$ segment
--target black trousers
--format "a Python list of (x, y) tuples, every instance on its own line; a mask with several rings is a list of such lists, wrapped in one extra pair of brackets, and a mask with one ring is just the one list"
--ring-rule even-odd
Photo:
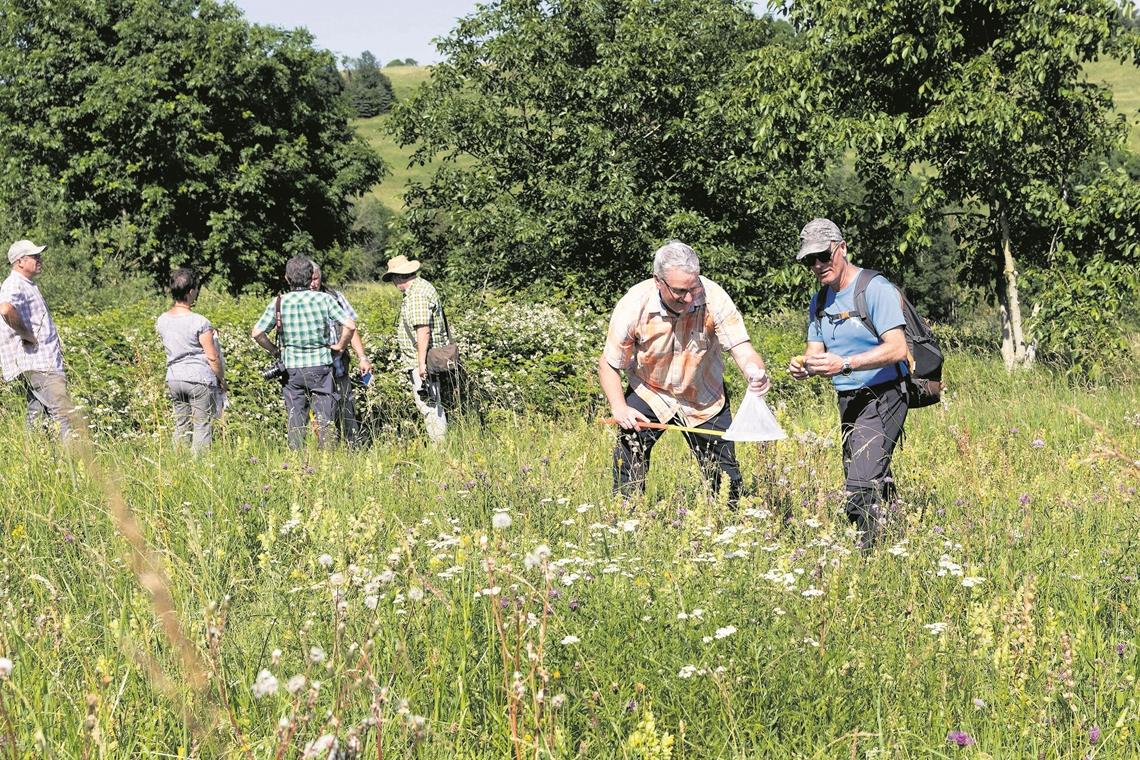
[[(629, 497), (644, 490), (653, 447), (666, 431), (660, 430), (622, 430), (619, 433), (613, 461), (614, 491)], [(733, 442), (718, 436), (708, 436), (685, 432), (684, 436), (714, 494), (718, 492), (722, 473), (729, 478), (729, 505), (734, 507), (739, 498), (742, 480)], [(725, 405), (715, 416), (697, 427), (717, 431), (727, 430), (732, 420), (727, 391)], [(627, 392), (626, 403), (652, 421), (667, 423), (671, 420), (659, 420), (648, 404), (635, 393)]]
[(879, 533), (881, 513), (880, 505), (894, 497), (895, 487), (891, 466), (893, 452), (902, 434), (908, 409), (905, 385), (899, 381), (839, 393), (838, 400), (843, 446), (843, 461), (847, 499), (845, 510), (848, 517), (864, 535), (867, 542), (873, 542)]

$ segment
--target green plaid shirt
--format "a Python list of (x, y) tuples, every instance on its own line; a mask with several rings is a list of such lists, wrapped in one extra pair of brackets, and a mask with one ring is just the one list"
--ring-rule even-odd
[(449, 344), (444, 327), (442, 316), (442, 307), (436, 288), (418, 276), (410, 284), (404, 294), (396, 326), (397, 341), (400, 352), (400, 360), (405, 370), (417, 369), (418, 363), (418, 354), (416, 342), (416, 327), (422, 325), (430, 325), (430, 338), (428, 347)]
[[(283, 294), (281, 302), (281, 335), (277, 336), (283, 348), (282, 360), (286, 368), (299, 368), (332, 364), (332, 358), (329, 341), (328, 321), (343, 323), (352, 319), (328, 293), (306, 290), (293, 291)], [(275, 328), (275, 311), (276, 297), (268, 305), (254, 328), (266, 333)]]

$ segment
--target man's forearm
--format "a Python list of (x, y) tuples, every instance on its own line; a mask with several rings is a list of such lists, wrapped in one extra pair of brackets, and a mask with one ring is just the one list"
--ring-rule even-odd
[(430, 341), (430, 327), (426, 326), (417, 326), (416, 331), (417, 355), (419, 367), (426, 367), (426, 358)]
[(264, 332), (255, 332), (252, 336), (253, 340), (264, 350), (271, 355), (276, 357), (280, 355), (280, 350), (267, 336)]
[(598, 373), (600, 385), (612, 409), (618, 409), (625, 405), (625, 394), (620, 374), (615, 370), (603, 358), (599, 360)]
[(7, 303), (0, 306), (0, 314), (5, 322), (24, 342), (35, 343), (36, 339), (33, 333), (28, 328), (17, 310)]

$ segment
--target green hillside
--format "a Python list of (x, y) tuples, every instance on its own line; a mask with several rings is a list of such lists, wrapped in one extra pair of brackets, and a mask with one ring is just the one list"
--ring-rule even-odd
[(1125, 65), (1112, 61), (1101, 61), (1085, 67), (1090, 81), (1107, 83), (1113, 90), (1117, 110), (1125, 115), (1130, 126), (1129, 146), (1132, 152), (1140, 155), (1140, 68), (1130, 65)]
[[(388, 166), (390, 174), (372, 190), (374, 194), (386, 207), (396, 210), (403, 210), (403, 193), (408, 182), (414, 180), (426, 181), (433, 171), (431, 167), (408, 166), (413, 148), (400, 148), (392, 137), (383, 130), (388, 118), (387, 114), (371, 118), (354, 120), (354, 127), (380, 155)], [(406, 102), (415, 90), (430, 77), (430, 68), (425, 66), (399, 66), (383, 68), (383, 72), (391, 81), (397, 101)]]
[[(388, 116), (380, 116), (372, 118), (355, 120), (354, 124), (357, 130), (384, 159), (391, 172), (373, 191), (377, 198), (391, 209), (402, 210), (404, 189), (410, 180), (427, 181), (434, 169), (430, 166), (407, 166), (413, 149), (399, 147), (383, 129)], [(1140, 68), (1120, 64), (1114, 61), (1101, 61), (1086, 67), (1090, 81), (1105, 82), (1112, 88), (1115, 95), (1117, 109), (1126, 116), (1131, 129), (1129, 144), (1134, 153), (1140, 154)], [(430, 77), (430, 67), (385, 67), (384, 72), (391, 80), (398, 101), (406, 101), (420, 84)]]

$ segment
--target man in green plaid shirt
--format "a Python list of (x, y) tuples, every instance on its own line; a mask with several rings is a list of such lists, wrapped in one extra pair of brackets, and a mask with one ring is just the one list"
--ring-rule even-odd
[[(291, 290), (280, 297), (280, 328), (276, 337), (281, 348), (268, 338), (267, 331), (277, 328), (277, 297), (270, 302), (253, 329), (252, 338), (268, 353), (281, 359), (285, 369), (283, 395), (287, 413), (287, 435), (290, 449), (299, 449), (303, 446), (311, 408), (318, 424), (318, 445), (324, 447), (330, 439), (330, 424), (334, 417), (333, 376), (333, 352), (343, 352), (355, 331), (355, 323), (330, 294), (309, 290), (313, 274), (312, 261), (306, 257), (297, 256), (287, 262), (285, 279)], [(341, 333), (336, 343), (329, 345), (328, 323), (331, 319), (341, 324)]]
[(442, 401), (441, 379), (428, 375), (426, 367), (427, 351), (433, 346), (441, 346), (449, 343), (443, 317), (443, 308), (437, 291), (431, 284), (417, 275), (421, 263), (401, 255), (388, 260), (388, 269), (381, 279), (393, 283), (404, 295), (396, 326), (396, 333), (402, 367), (408, 375), (413, 393), (413, 401), (424, 417), (429, 438), (434, 442), (440, 442), (446, 433), (447, 423)]

